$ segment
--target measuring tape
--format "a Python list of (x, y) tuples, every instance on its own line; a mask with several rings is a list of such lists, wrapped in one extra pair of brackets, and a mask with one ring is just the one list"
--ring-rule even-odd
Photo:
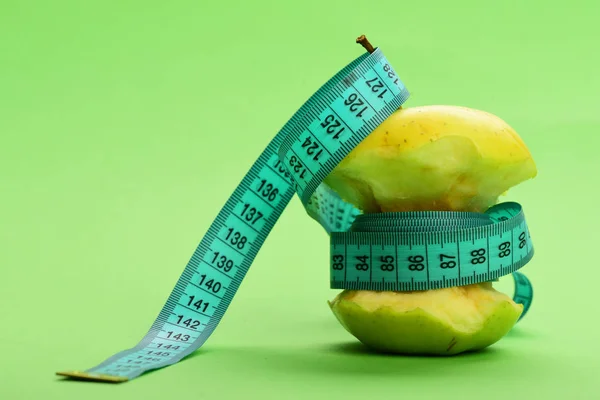
[(337, 289), (406, 291), (435, 289), (472, 284), (494, 280), (502, 276), (512, 273), (515, 281), (515, 301), (524, 305), (521, 319), (528, 310), (532, 299), (532, 286), (523, 274), (515, 272), (532, 258), (533, 250), (528, 229), (521, 206), (513, 201), (494, 205), (484, 213), (427, 211), (421, 212), (376, 213), (357, 216), (347, 232), (331, 232), (331, 260), (330, 265), (331, 287)]
[[(136, 346), (116, 354), (95, 367), (84, 371), (58, 372), (63, 376), (94, 381), (119, 382), (130, 380), (147, 371), (171, 365), (198, 349), (209, 337), (223, 316), (264, 241), (294, 194), (298, 194), (309, 215), (319, 222), (331, 236), (331, 287), (376, 290), (410, 290), (445, 287), (485, 281), (513, 272), (528, 261), (533, 253), (522, 211), (516, 203), (496, 206), (485, 214), (444, 212), (396, 213), (361, 215), (359, 210), (344, 201), (322, 182), (341, 160), (371, 132), (403, 104), (409, 96), (408, 91), (380, 50), (376, 49), (373, 53), (365, 53), (350, 63), (320, 88), (293, 116), (269, 144), (227, 201), (199, 244), (150, 330)], [(532, 295), (530, 283), (524, 275), (515, 273), (515, 300), (529, 307)]]

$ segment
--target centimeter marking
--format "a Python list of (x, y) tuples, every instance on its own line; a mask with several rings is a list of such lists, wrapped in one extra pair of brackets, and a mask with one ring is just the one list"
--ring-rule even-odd
[[(373, 53), (366, 53), (351, 62), (318, 90), (290, 119), (262, 153), (225, 204), (196, 249), (171, 293), (166, 303), (148, 332), (136, 346), (116, 354), (95, 367), (85, 371), (71, 371), (58, 373), (73, 378), (117, 382), (133, 379), (146, 371), (163, 367), (177, 362), (200, 347), (214, 330), (225, 312), (263, 242), (296, 191), (310, 215), (322, 223), (327, 231), (346, 228), (357, 213), (353, 207), (346, 205), (328, 190), (320, 187), (322, 181), (347, 153), (402, 104), (410, 95), (379, 49)], [(339, 220), (330, 217), (331, 209), (318, 207), (319, 196), (338, 209)]]

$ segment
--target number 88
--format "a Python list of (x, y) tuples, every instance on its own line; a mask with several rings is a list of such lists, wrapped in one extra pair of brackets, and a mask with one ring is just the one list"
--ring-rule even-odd
[(471, 263), (474, 264), (479, 264), (483, 263), (487, 260), (486, 259), (485, 255), (486, 253), (485, 249), (481, 248), (480, 249), (474, 250), (470, 253), (473, 258), (471, 259)]

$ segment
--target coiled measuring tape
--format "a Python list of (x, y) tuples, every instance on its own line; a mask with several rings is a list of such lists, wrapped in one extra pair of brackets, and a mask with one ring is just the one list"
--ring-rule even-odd
[[(121, 382), (133, 379), (145, 372), (174, 364), (200, 347), (216, 328), (268, 234), (295, 193), (299, 196), (309, 215), (318, 221), (331, 236), (331, 287), (373, 290), (416, 290), (447, 287), (490, 280), (515, 271), (528, 261), (533, 253), (526, 224), (520, 206), (515, 203), (504, 203), (494, 207), (485, 214), (442, 212), (391, 213), (363, 215), (321, 182), (350, 151), (406, 101), (409, 92), (380, 50), (356, 58), (320, 88), (292, 117), (270, 143), (247, 173), (219, 213), (196, 249), (150, 330), (135, 347), (118, 353), (93, 368), (83, 371), (58, 372), (63, 376), (94, 381)], [(532, 297), (531, 286), (523, 274), (515, 273), (515, 300), (528, 308)]]

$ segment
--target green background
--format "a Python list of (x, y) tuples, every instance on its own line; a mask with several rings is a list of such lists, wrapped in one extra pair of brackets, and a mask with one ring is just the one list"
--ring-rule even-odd
[[(7, 399), (194, 398), (453, 398), (460, 399), (551, 398), (600, 399), (600, 350), (598, 310), (597, 212), (600, 131), (597, 1), (321, 1), (22, 1), (0, 0), (0, 397)], [(413, 94), (407, 105), (454, 104), (486, 110), (502, 117), (520, 133), (537, 161), (539, 177), (512, 190), (507, 198), (524, 204), (537, 254), (524, 270), (535, 284), (535, 300), (530, 313), (507, 337), (483, 353), (449, 358), (392, 357), (369, 354), (338, 324), (325, 303), (337, 293), (328, 288), (328, 238), (295, 198), (268, 239), (219, 328), (202, 349), (184, 362), (120, 385), (65, 381), (53, 375), (57, 370), (90, 368), (115, 352), (134, 345), (148, 329), (205, 230), (260, 151), (297, 108), (323, 82), (362, 51), (353, 41), (361, 32), (382, 49)], [(499, 287), (512, 290), (506, 278)]]

